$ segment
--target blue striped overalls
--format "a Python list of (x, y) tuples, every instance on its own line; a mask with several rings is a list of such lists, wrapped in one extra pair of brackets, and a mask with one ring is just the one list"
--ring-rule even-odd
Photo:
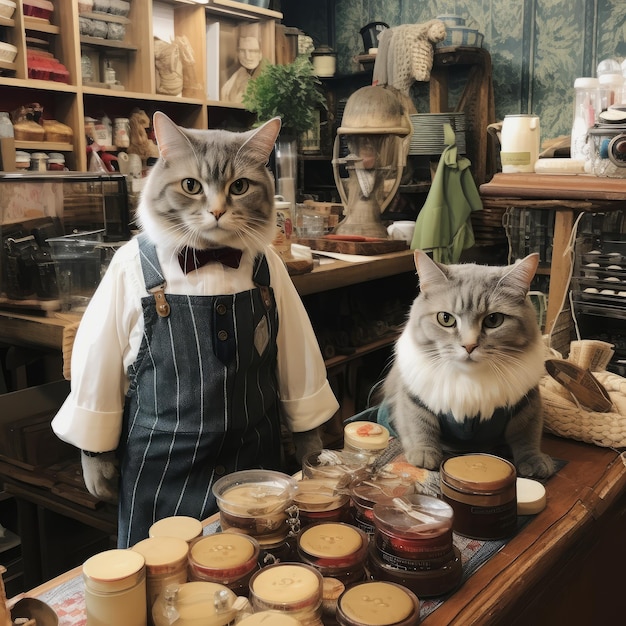
[[(256, 467), (280, 469), (281, 451), (276, 367), (278, 318), (273, 292), (269, 286), (269, 268), (264, 255), (255, 260), (253, 279), (256, 288), (235, 294), (214, 296), (162, 295), (170, 309), (165, 317), (158, 314), (155, 294), (142, 298), (145, 329), (137, 359), (128, 369), (130, 384), (126, 398), (122, 436), (120, 442), (121, 477), (118, 532), (118, 547), (128, 547), (145, 538), (152, 523), (167, 516), (182, 515), (203, 519), (217, 510), (211, 487), (215, 480), (226, 473)], [(138, 241), (146, 290), (155, 293), (164, 282), (154, 246), (143, 235)]]

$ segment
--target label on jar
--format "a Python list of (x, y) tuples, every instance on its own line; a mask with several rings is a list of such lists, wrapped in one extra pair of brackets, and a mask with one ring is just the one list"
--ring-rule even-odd
[(273, 242), (272, 241), (274, 249), (282, 256), (286, 256), (290, 254), (291, 250), (291, 242), (293, 231), (293, 224), (290, 207), (287, 207), (276, 207), (275, 211), (276, 219), (276, 230)]

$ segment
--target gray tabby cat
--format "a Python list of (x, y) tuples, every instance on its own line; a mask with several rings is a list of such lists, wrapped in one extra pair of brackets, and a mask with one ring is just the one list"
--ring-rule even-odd
[(414, 256), (420, 284), (420, 293), (413, 303), (407, 324), (396, 344), (394, 363), (384, 383), (384, 404), (388, 407), (390, 423), (397, 433), (408, 461), (419, 467), (438, 469), (443, 457), (443, 448), (460, 452), (488, 451), (506, 442), (510, 447), (518, 473), (525, 476), (549, 477), (555, 470), (551, 457), (541, 452), (542, 412), (538, 384), (544, 370), (544, 347), (532, 304), (526, 297), (538, 264), (538, 255), (533, 254), (508, 267), (481, 266), (473, 264), (443, 265), (435, 262), (419, 249)]

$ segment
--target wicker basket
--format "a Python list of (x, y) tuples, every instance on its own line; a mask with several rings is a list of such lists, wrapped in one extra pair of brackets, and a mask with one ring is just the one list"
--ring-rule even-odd
[(614, 411), (604, 412), (593, 412), (579, 405), (560, 384), (549, 376), (542, 378), (541, 387), (545, 430), (560, 436), (604, 447), (619, 448), (626, 447), (626, 379), (612, 373), (604, 371), (593, 373), (599, 382), (606, 388), (613, 403)]

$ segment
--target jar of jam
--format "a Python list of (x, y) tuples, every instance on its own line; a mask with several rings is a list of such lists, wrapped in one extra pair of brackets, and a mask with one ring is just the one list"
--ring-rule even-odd
[(356, 584), (345, 590), (338, 599), (336, 618), (339, 626), (418, 626), (420, 619), (419, 611), (420, 605), (418, 598), (408, 589), (394, 583), (383, 581), (371, 581)]
[(356, 421), (347, 424), (344, 428), (344, 449), (363, 454), (371, 461), (386, 448), (389, 442), (390, 435), (387, 428), (375, 422), (365, 421)]
[(189, 552), (189, 581), (207, 581), (219, 583), (228, 587), (238, 595), (247, 596), (249, 591), (248, 586), (251, 576), (258, 568), (258, 561), (260, 550), (258, 542), (252, 537), (241, 534), (229, 532), (223, 532), (198, 538), (191, 544)]
[(345, 585), (365, 580), (365, 563), (369, 541), (368, 535), (361, 530), (351, 525), (343, 523), (326, 522), (312, 526), (302, 531), (297, 538), (297, 548), (300, 561), (313, 567), (319, 571), (323, 577), (335, 578)]
[(151, 609), (158, 596), (170, 585), (179, 585), (187, 582), (187, 565), (189, 545), (183, 539), (176, 537), (153, 537), (140, 541), (131, 548), (144, 557), (146, 568), (146, 586), (148, 614), (148, 623), (152, 625)]
[(61, 153), (55, 152), (51, 152), (48, 156), (48, 164), (47, 166), (49, 171), (65, 171), (65, 156)]
[(231, 530), (252, 536), (258, 541), (262, 548), (267, 545), (275, 545), (286, 539), (291, 527), (287, 522), (290, 516), (289, 510), (293, 505), (293, 499), (296, 488), (296, 481), (285, 473), (268, 470), (244, 470), (229, 474), (216, 481), (212, 487), (220, 513), (220, 523), (223, 530)]
[(486, 454), (468, 454), (447, 459), (442, 464), (440, 472), (441, 478), (441, 491), (443, 499), (450, 504), (454, 512), (453, 530), (459, 534), (471, 538), (483, 540), (494, 540), (509, 537), (515, 532), (517, 524), (516, 472), (512, 463), (502, 458)]
[(277, 611), (291, 616), (300, 621), (303, 626), (322, 626), (321, 613), (323, 580), (321, 574), (314, 568), (308, 565), (299, 563), (278, 563), (266, 567), (255, 573), (250, 582), (250, 600), (255, 612), (268, 610)]
[(326, 480), (339, 488), (345, 488), (359, 475), (364, 472), (368, 462), (368, 457), (362, 454), (345, 450), (328, 450), (324, 449), (305, 456), (302, 463), (302, 473), (304, 478), (314, 478)]

